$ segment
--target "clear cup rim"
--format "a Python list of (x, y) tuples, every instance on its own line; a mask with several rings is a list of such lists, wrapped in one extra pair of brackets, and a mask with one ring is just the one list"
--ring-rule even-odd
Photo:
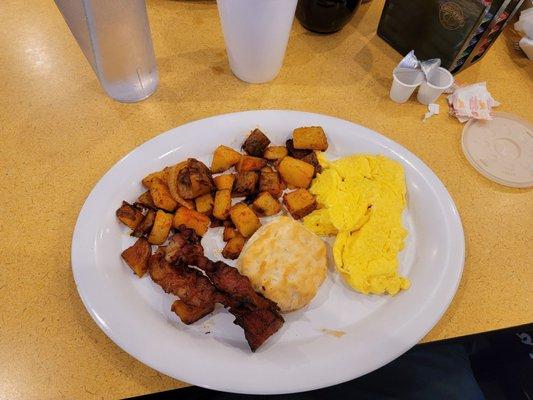
[(428, 86), (433, 89), (440, 90), (445, 90), (452, 86), (454, 81), (454, 78), (450, 71), (442, 67), (439, 67), (437, 71), (444, 72), (444, 74), (450, 78), (450, 83), (444, 86), (438, 86), (431, 83), (427, 80), (424, 80), (427, 85)]
[(424, 77), (422, 71), (413, 69), (412, 71), (417, 73), (417, 74), (421, 76), (420, 82), (413, 84), (408, 84), (401, 81), (396, 75), (396, 73), (399, 69), (400, 68), (395, 68), (392, 73), (393, 77), (394, 80), (403, 86), (409, 88), (415, 88), (421, 85), (424, 80)]

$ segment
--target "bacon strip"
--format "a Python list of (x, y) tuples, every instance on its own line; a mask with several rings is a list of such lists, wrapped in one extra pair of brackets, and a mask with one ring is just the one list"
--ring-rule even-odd
[[(173, 304), (172, 309), (184, 323), (188, 324), (196, 321), (211, 312), (216, 302), (225, 306), (235, 317), (234, 323), (242, 327), (247, 341), (252, 351), (260, 347), (266, 340), (280, 329), (284, 322), (276, 304), (254, 291), (248, 278), (240, 274), (238, 270), (222, 262), (213, 262), (204, 256), (200, 240), (193, 230), (181, 225), (166, 247), (160, 247), (158, 251), (149, 258), (149, 272), (153, 280), (162, 287), (165, 292), (177, 295), (180, 299)], [(187, 265), (194, 266), (204, 271), (207, 276), (203, 275), (198, 269), (186, 267)]]

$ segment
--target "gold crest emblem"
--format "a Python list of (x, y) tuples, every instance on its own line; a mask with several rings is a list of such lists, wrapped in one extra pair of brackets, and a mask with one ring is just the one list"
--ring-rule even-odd
[(457, 30), (465, 25), (465, 20), (463, 12), (460, 6), (456, 3), (452, 1), (447, 1), (440, 4), (439, 15), (439, 20), (442, 26), (447, 30)]

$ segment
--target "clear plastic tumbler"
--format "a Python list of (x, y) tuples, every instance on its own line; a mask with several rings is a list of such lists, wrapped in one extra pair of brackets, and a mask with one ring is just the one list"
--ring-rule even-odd
[(54, 0), (69, 27), (107, 94), (114, 99), (123, 102), (135, 102), (145, 99), (155, 91), (159, 80), (147, 14), (145, 0)]

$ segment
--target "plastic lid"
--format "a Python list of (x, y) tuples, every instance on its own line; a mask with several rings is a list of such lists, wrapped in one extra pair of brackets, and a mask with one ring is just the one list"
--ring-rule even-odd
[(498, 112), (493, 115), (493, 120), (470, 120), (463, 129), (462, 140), (462, 146), (466, 157), (473, 166), (484, 176), (500, 184), (513, 187), (528, 187), (533, 186), (533, 125), (511, 114)]

